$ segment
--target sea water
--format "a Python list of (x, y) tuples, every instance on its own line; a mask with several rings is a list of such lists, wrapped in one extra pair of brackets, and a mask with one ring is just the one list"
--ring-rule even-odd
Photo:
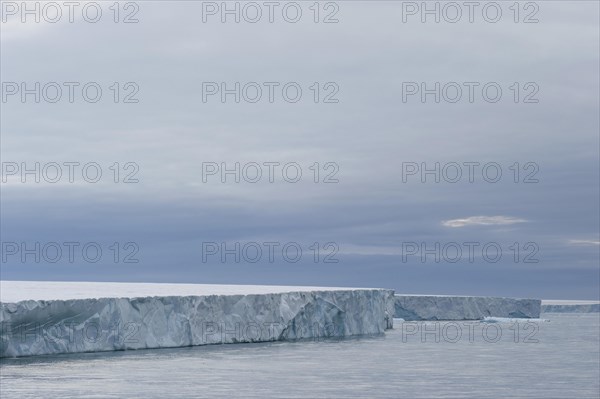
[(439, 398), (462, 397), (485, 398), (598, 398), (600, 394), (600, 313), (590, 314), (543, 314), (540, 320), (491, 319), (481, 322), (409, 322), (395, 321), (395, 328), (380, 336), (253, 344), (237, 344), (167, 349), (49, 356), (1, 360), (0, 371), (1, 378), (0, 395), (1, 399), (20, 398), (206, 398), (225, 397), (262, 398)]

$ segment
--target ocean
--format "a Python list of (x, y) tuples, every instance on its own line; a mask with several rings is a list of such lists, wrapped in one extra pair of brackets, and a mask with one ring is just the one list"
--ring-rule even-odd
[(142, 398), (146, 399), (181, 398), (461, 398), (600, 398), (600, 314), (547, 314), (538, 320), (492, 319), (482, 322), (395, 322), (395, 328), (384, 335), (345, 339), (330, 339), (252, 344), (236, 344), (166, 349), (45, 356), (32, 358), (2, 359), (0, 363), (0, 397), (4, 399), (45, 398)]

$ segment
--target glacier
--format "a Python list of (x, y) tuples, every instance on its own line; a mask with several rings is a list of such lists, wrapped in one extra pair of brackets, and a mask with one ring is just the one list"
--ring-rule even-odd
[(370, 334), (380, 334), (393, 327), (394, 291), (383, 289), (308, 287), (122, 283), (0, 281), (0, 357), (14, 357), (53, 354), (178, 347), (214, 344), (260, 342), (329, 337), (341, 337)]
[(591, 301), (569, 300), (543, 300), (541, 309), (543, 313), (595, 313), (600, 312), (600, 301)]
[(397, 295), (389, 289), (320, 287), (129, 283), (5, 281), (0, 281), (0, 357), (15, 357), (53, 354), (165, 348), (230, 343), (244, 343), (379, 334), (393, 327), (394, 317), (408, 321), (429, 320), (482, 320), (486, 318), (539, 318), (542, 301), (534, 299), (433, 295)]
[(537, 299), (524, 299), (497, 297), (458, 296), (438, 295), (397, 295), (395, 297), (395, 310), (394, 317), (403, 319), (407, 321), (430, 320), (481, 320), (487, 317), (510, 318), (539, 318), (541, 306), (541, 301)]

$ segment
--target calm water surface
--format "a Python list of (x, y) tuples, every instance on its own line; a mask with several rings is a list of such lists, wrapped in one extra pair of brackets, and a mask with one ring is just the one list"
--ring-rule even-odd
[(2, 399), (21, 398), (198, 398), (233, 397), (256, 398), (500, 398), (600, 398), (600, 313), (579, 315), (545, 314), (544, 319), (533, 322), (461, 323), (437, 322), (396, 324), (396, 328), (383, 336), (356, 339), (257, 344), (241, 344), (172, 349), (51, 356), (15, 359), (2, 359), (0, 393)]

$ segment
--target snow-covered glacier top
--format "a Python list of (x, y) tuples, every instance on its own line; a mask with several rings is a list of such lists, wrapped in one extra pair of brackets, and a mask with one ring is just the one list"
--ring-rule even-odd
[(245, 285), (186, 284), (138, 283), (92, 282), (56, 282), (34, 281), (0, 281), (0, 302), (9, 303), (14, 303), (26, 300), (62, 300), (104, 298), (134, 298), (180, 296), (238, 295), (263, 294), (270, 294), (290, 292), (339, 291), (357, 290), (361, 288), (289, 286)]

